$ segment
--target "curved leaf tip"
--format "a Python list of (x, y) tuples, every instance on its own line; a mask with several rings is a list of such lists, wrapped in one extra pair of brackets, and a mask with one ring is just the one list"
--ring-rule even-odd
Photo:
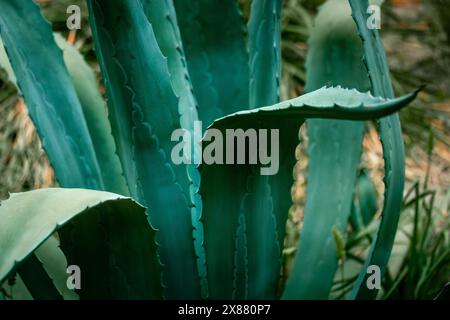
[(274, 105), (255, 109), (241, 111), (218, 119), (208, 128), (223, 128), (227, 126), (238, 127), (245, 121), (245, 126), (251, 126), (252, 121), (263, 121), (267, 123), (277, 121), (289, 119), (296, 119), (301, 123), (304, 119), (311, 118), (336, 119), (349, 120), (369, 120), (384, 117), (399, 111), (413, 101), (417, 96), (421, 88), (410, 94), (394, 99), (387, 99), (372, 96), (369, 92), (365, 93), (360, 92), (355, 89), (349, 89), (338, 86), (336, 87), (325, 87), (290, 100), (285, 101)]

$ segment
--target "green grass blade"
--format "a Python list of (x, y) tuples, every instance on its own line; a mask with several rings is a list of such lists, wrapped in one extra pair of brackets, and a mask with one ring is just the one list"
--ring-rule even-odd
[(184, 165), (174, 165), (170, 162), (171, 152), (176, 143), (170, 140), (173, 130), (180, 128), (179, 101), (174, 91), (168, 64), (159, 47), (152, 26), (147, 19), (140, 0), (124, 1), (91, 0), (89, 4), (92, 24), (97, 31), (93, 33), (97, 40), (97, 51), (100, 52), (99, 59), (114, 64), (103, 66), (102, 71), (105, 76), (107, 89), (112, 97), (119, 91), (122, 98), (119, 105), (114, 103), (109, 108), (119, 108), (117, 115), (127, 113), (132, 115), (131, 123), (127, 121), (124, 125), (124, 129), (131, 138), (131, 153), (122, 155), (128, 158), (127, 162), (131, 165), (131, 173), (124, 169), (129, 185), (136, 185), (135, 197), (148, 208), (151, 223), (158, 231), (157, 235), (158, 251), (163, 267), (162, 281), (165, 289), (164, 294), (166, 298), (200, 298), (200, 283), (197, 270), (197, 259), (195, 254), (191, 218), (190, 190), (184, 187), (190, 185), (190, 177)]
[(12, 194), (9, 199), (2, 202), (0, 208), (0, 250), (2, 254), (0, 258), (0, 282), (17, 269), (31, 253), (57, 230), (61, 239), (61, 246), (67, 257), (68, 265), (78, 265), (81, 270), (81, 288), (78, 292), (82, 299), (140, 299), (161, 297), (160, 276), (160, 269), (154, 241), (155, 232), (146, 221), (145, 209), (130, 199), (115, 194), (81, 189), (44, 189), (18, 194)]
[(442, 289), (438, 295), (436, 296), (434, 300), (450, 300), (450, 282), (448, 282)]
[(196, 97), (199, 105), (199, 117), (206, 126), (210, 125), (215, 119), (237, 111), (243, 106), (249, 106), (249, 81), (248, 58), (245, 41), (245, 28), (237, 1), (211, 0), (174, 0), (175, 8), (186, 55), (188, 68)]
[(14, 1), (0, 0), (0, 33), (16, 76), (20, 90), (24, 96), (28, 107), (29, 113), (38, 131), (59, 183), (66, 187), (83, 187), (97, 189), (103, 188), (103, 183), (93, 146), (80, 104), (76, 95), (72, 82), (63, 62), (62, 53), (55, 43), (50, 25), (42, 17), (38, 6), (32, 1), (22, 0)]
[[(383, 151), (383, 155), (385, 166), (385, 173), (384, 180), (385, 188), (384, 201), (380, 226), (359, 277), (349, 298), (364, 299), (376, 299), (377, 290), (369, 290), (366, 285), (366, 270), (369, 265), (376, 265), (380, 267), (381, 275), (384, 275), (391, 252), (398, 224), (402, 203), (404, 183), (404, 148), (401, 128), (398, 114), (379, 120), (379, 130)], [(353, 12), (353, 16), (363, 41), (364, 53), (364, 58), (369, 74), (373, 94), (386, 98), (393, 98), (394, 96), (386, 55), (378, 30), (367, 28), (366, 23), (368, 18), (367, 9), (369, 4), (367, 0), (349, 0)]]
[[(345, 229), (350, 214), (362, 145), (364, 123), (336, 120), (309, 119), (307, 123), (308, 137), (308, 162), (306, 200), (303, 225), (298, 250), (291, 277), (286, 287), (284, 297), (291, 299), (327, 299), (329, 295), (337, 268), (336, 246), (332, 230), (335, 226), (342, 233)], [(310, 92), (318, 89), (325, 85), (342, 86), (348, 88), (355, 88), (362, 92), (369, 91), (370, 85), (366, 70), (362, 61), (362, 44), (351, 16), (350, 5), (341, 1), (332, 0), (326, 2), (321, 8), (315, 20), (315, 26), (309, 40), (309, 47), (306, 66), (307, 76), (305, 91)]]

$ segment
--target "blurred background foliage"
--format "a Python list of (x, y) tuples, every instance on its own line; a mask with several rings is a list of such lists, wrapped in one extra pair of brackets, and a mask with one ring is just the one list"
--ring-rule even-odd
[[(450, 282), (450, 227), (449, 223), (450, 191), (450, 0), (386, 0), (383, 6), (381, 32), (389, 59), (394, 86), (397, 95), (411, 91), (424, 84), (426, 88), (412, 106), (401, 112), (401, 117), (406, 148), (406, 180), (404, 208), (389, 269), (380, 297), (400, 299), (404, 298), (411, 299), (434, 298), (446, 282)], [(7, 198), (9, 193), (56, 185), (53, 174), (22, 99), (6, 79), (6, 73), (0, 70), (0, 199)], [(325, 0), (284, 0), (282, 23), (282, 53), (283, 57), (282, 84), (282, 99), (292, 98), (303, 93), (306, 76), (304, 64), (308, 47), (308, 40), (318, 8)], [(97, 73), (99, 80), (99, 89), (103, 91), (86, 15), (87, 11), (84, 0), (38, 0), (47, 19), (52, 22), (54, 31), (59, 32), (78, 48)], [(293, 201), (285, 239), (284, 272), (287, 277), (301, 231), (305, 189), (307, 181), (304, 175), (307, 164), (307, 135), (302, 131), (303, 144), (298, 149), (300, 159), (295, 169), (297, 180), (292, 190)], [(333, 297), (342, 298), (350, 289), (377, 223), (376, 218), (363, 230), (355, 231), (350, 228), (346, 238), (346, 251), (340, 262), (341, 267), (337, 274)], [(382, 152), (374, 123), (368, 123), (364, 142), (364, 152), (361, 159), (361, 168), (366, 171), (374, 183), (378, 197), (378, 207), (381, 207), (384, 188)], [(72, 4), (80, 5), (83, 14), (82, 29), (76, 32), (69, 32), (66, 27), (66, 8)], [(251, 1), (240, 0), (244, 18), (248, 17)]]

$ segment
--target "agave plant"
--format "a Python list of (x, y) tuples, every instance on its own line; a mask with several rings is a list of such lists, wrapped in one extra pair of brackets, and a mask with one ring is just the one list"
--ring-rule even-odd
[[(310, 45), (307, 94), (284, 102), (279, 102), (281, 0), (253, 0), (248, 25), (244, 25), (237, 2), (218, 0), (88, 0), (89, 19), (106, 93), (106, 103), (97, 89), (94, 74), (75, 49), (53, 34), (50, 26), (42, 17), (38, 6), (29, 0), (0, 0), (0, 33), (16, 79), (61, 188), (37, 190), (13, 195), (0, 206), (0, 283), (17, 272), (31, 295), (37, 299), (59, 299), (69, 297), (64, 280), (67, 265), (76, 265), (82, 270), (81, 287), (75, 291), (81, 299), (109, 298), (118, 299), (149, 298), (275, 299), (328, 298), (337, 266), (336, 246), (333, 239), (333, 230), (343, 230), (350, 218), (363, 132), (362, 121), (379, 118), (379, 129), (384, 152), (386, 193), (380, 227), (350, 298), (375, 298), (376, 292), (365, 285), (367, 266), (375, 264), (384, 272), (394, 239), (403, 192), (403, 145), (397, 112), (414, 99), (416, 93), (394, 99), (386, 59), (377, 30), (366, 29), (368, 1), (351, 0), (354, 22), (347, 1), (331, 0), (321, 9)], [(170, 155), (177, 142), (170, 137), (179, 128), (194, 134), (196, 120), (205, 123), (203, 149), (213, 143), (208, 131), (224, 132), (228, 129), (279, 129), (279, 172), (274, 175), (260, 175), (261, 164), (174, 164)], [(304, 226), (294, 268), (283, 292), (279, 291), (281, 256), (293, 181), (293, 169), (299, 129), (307, 118), (311, 142), (309, 146), (308, 199)], [(202, 151), (192, 138), (188, 147), (194, 155)]]

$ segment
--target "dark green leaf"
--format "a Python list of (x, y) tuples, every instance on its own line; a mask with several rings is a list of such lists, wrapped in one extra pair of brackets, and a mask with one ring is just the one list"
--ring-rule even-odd
[[(375, 299), (378, 290), (369, 290), (366, 285), (366, 279), (368, 275), (366, 271), (368, 266), (373, 265), (379, 266), (383, 277), (391, 253), (398, 224), (402, 203), (405, 169), (403, 138), (398, 114), (379, 120), (379, 127), (380, 137), (383, 149), (383, 155), (385, 166), (385, 173), (384, 180), (385, 188), (384, 201), (380, 226), (372, 245), (367, 258), (352, 292), (350, 298), (365, 299)], [(394, 98), (392, 85), (389, 74), (389, 69), (386, 54), (378, 30), (367, 28), (366, 22), (369, 17), (367, 10), (369, 4), (367, 0), (349, 0), (352, 7), (353, 15), (363, 42), (364, 52), (364, 61), (367, 67), (372, 87), (372, 94), (386, 98)]]
[(131, 199), (105, 192), (77, 189), (41, 189), (34, 191), (12, 195), (9, 199), (0, 204), (0, 250), (2, 254), (0, 258), (0, 282), (7, 277), (40, 245), (56, 231), (60, 234), (62, 248), (67, 257), (68, 265), (78, 265), (81, 270), (81, 288), (78, 292), (81, 298), (92, 299), (161, 298), (160, 271), (154, 238), (155, 232), (146, 221), (145, 210)]
[[(308, 164), (306, 198), (303, 226), (291, 276), (285, 291), (285, 298), (306, 299), (328, 299), (337, 267), (336, 247), (332, 231), (334, 227), (340, 232), (344, 232), (350, 212), (362, 146), (364, 123), (358, 122), (335, 120), (309, 119), (307, 123), (308, 137)], [(345, 2), (332, 0), (326, 2), (321, 8), (315, 20), (315, 26), (309, 40), (309, 46), (306, 66), (307, 76), (305, 91), (309, 92), (320, 88), (325, 85), (340, 85), (347, 88), (355, 88), (362, 92), (368, 91), (370, 86), (366, 70), (362, 61), (362, 44), (351, 16), (350, 6)]]
[[(189, 79), (183, 47), (172, 0), (157, 1), (141, 0), (146, 15), (153, 28), (158, 43), (164, 56), (167, 57), (168, 66), (174, 91), (179, 98), (178, 105), (178, 109), (180, 113), (180, 126), (190, 132), (192, 138), (195, 131), (195, 121), (198, 121), (197, 105)], [(198, 192), (200, 183), (200, 176), (198, 172), (197, 165), (192, 163), (186, 165), (187, 175), (188, 179), (178, 181), (186, 184), (181, 187), (190, 195), (191, 217), (194, 231), (194, 244), (197, 257), (197, 263), (201, 280), (202, 297), (206, 298), (208, 294), (207, 289), (205, 257), (203, 245), (203, 227), (200, 221), (202, 206), (202, 201)], [(191, 139), (191, 149), (198, 153), (201, 152), (199, 145), (195, 143), (194, 139)]]
[(62, 296), (55, 287), (52, 280), (46, 272), (42, 263), (36, 256), (35, 254), (31, 254), (21, 265), (18, 269), (18, 272), (25, 284), (34, 299), (43, 300), (61, 300)]
[(215, 119), (237, 111), (244, 106), (249, 106), (249, 84), (248, 55), (245, 42), (245, 28), (239, 9), (237, 1), (209, 0), (176, 0), (174, 1), (190, 74), (195, 94), (199, 104), (199, 116), (206, 126), (210, 125)]
[(64, 61), (74, 84), (75, 89), (82, 107), (84, 115), (94, 147), (100, 168), (104, 183), (104, 190), (128, 196), (129, 192), (126, 183), (124, 179), (121, 165), (119, 159), (116, 154), (116, 149), (114, 140), (111, 134), (111, 126), (108, 120), (106, 105), (98, 89), (98, 85), (93, 71), (75, 47), (71, 45), (60, 35), (56, 33), (55, 38), (56, 42), (63, 52)]
[(80, 104), (69, 75), (64, 65), (61, 51), (55, 43), (50, 25), (42, 17), (39, 8), (33, 1), (23, 0), (14, 1), (0, 0), (0, 33), (16, 76), (20, 90), (24, 96), (31, 117), (37, 129), (60, 184), (66, 187), (82, 187), (98, 189), (103, 188), (103, 183), (93, 146)]
[[(280, 136), (290, 138), (280, 144), (279, 154), (295, 160), (295, 148), (298, 143), (298, 128), (303, 122), (305, 118), (318, 117), (360, 120), (364, 120), (372, 117), (383, 116), (396, 111), (414, 99), (415, 93), (396, 100), (385, 100), (351, 90), (339, 88), (323, 88), (309, 94), (271, 106), (257, 109), (239, 112), (215, 121), (211, 128), (222, 130), (239, 128), (244, 129), (280, 129)], [(247, 199), (253, 196), (246, 187), (251, 187), (252, 180), (246, 181), (252, 165), (227, 165), (216, 164), (201, 166), (202, 180), (201, 191), (204, 201), (204, 208), (203, 219), (205, 230), (205, 247), (211, 298), (223, 298), (228, 299), (232, 297), (235, 266), (234, 262), (236, 247), (236, 231), (238, 227), (238, 220), (242, 211), (249, 203)], [(255, 248), (248, 243), (247, 253), (248, 257), (253, 256)], [(287, 179), (283, 176), (275, 174), (269, 178), (276, 183), (278, 179)], [(260, 235), (259, 241), (272, 241), (272, 236)], [(224, 200), (223, 193), (232, 190), (234, 191)], [(274, 223), (269, 220), (260, 223), (261, 228), (265, 229), (264, 223)], [(271, 205), (267, 203), (260, 203), (258, 206)], [(273, 283), (267, 282), (267, 288), (271, 287)], [(221, 176), (221, 180), (216, 179)]]
[(171, 152), (176, 143), (170, 139), (174, 130), (180, 128), (179, 101), (175, 93), (167, 62), (158, 45), (152, 26), (146, 17), (140, 0), (121, 1), (91, 0), (89, 6), (96, 47), (101, 64), (107, 90), (112, 102), (109, 106), (117, 124), (112, 126), (117, 130), (116, 136), (127, 137), (122, 143), (125, 148), (119, 154), (123, 160), (125, 175), (131, 190), (132, 195), (148, 208), (151, 224), (158, 230), (157, 235), (158, 251), (163, 268), (162, 280), (167, 298), (200, 298), (200, 284), (197, 268), (197, 258), (195, 253), (191, 217), (190, 189), (184, 188), (190, 185), (190, 173), (184, 165), (175, 165), (171, 163)]

